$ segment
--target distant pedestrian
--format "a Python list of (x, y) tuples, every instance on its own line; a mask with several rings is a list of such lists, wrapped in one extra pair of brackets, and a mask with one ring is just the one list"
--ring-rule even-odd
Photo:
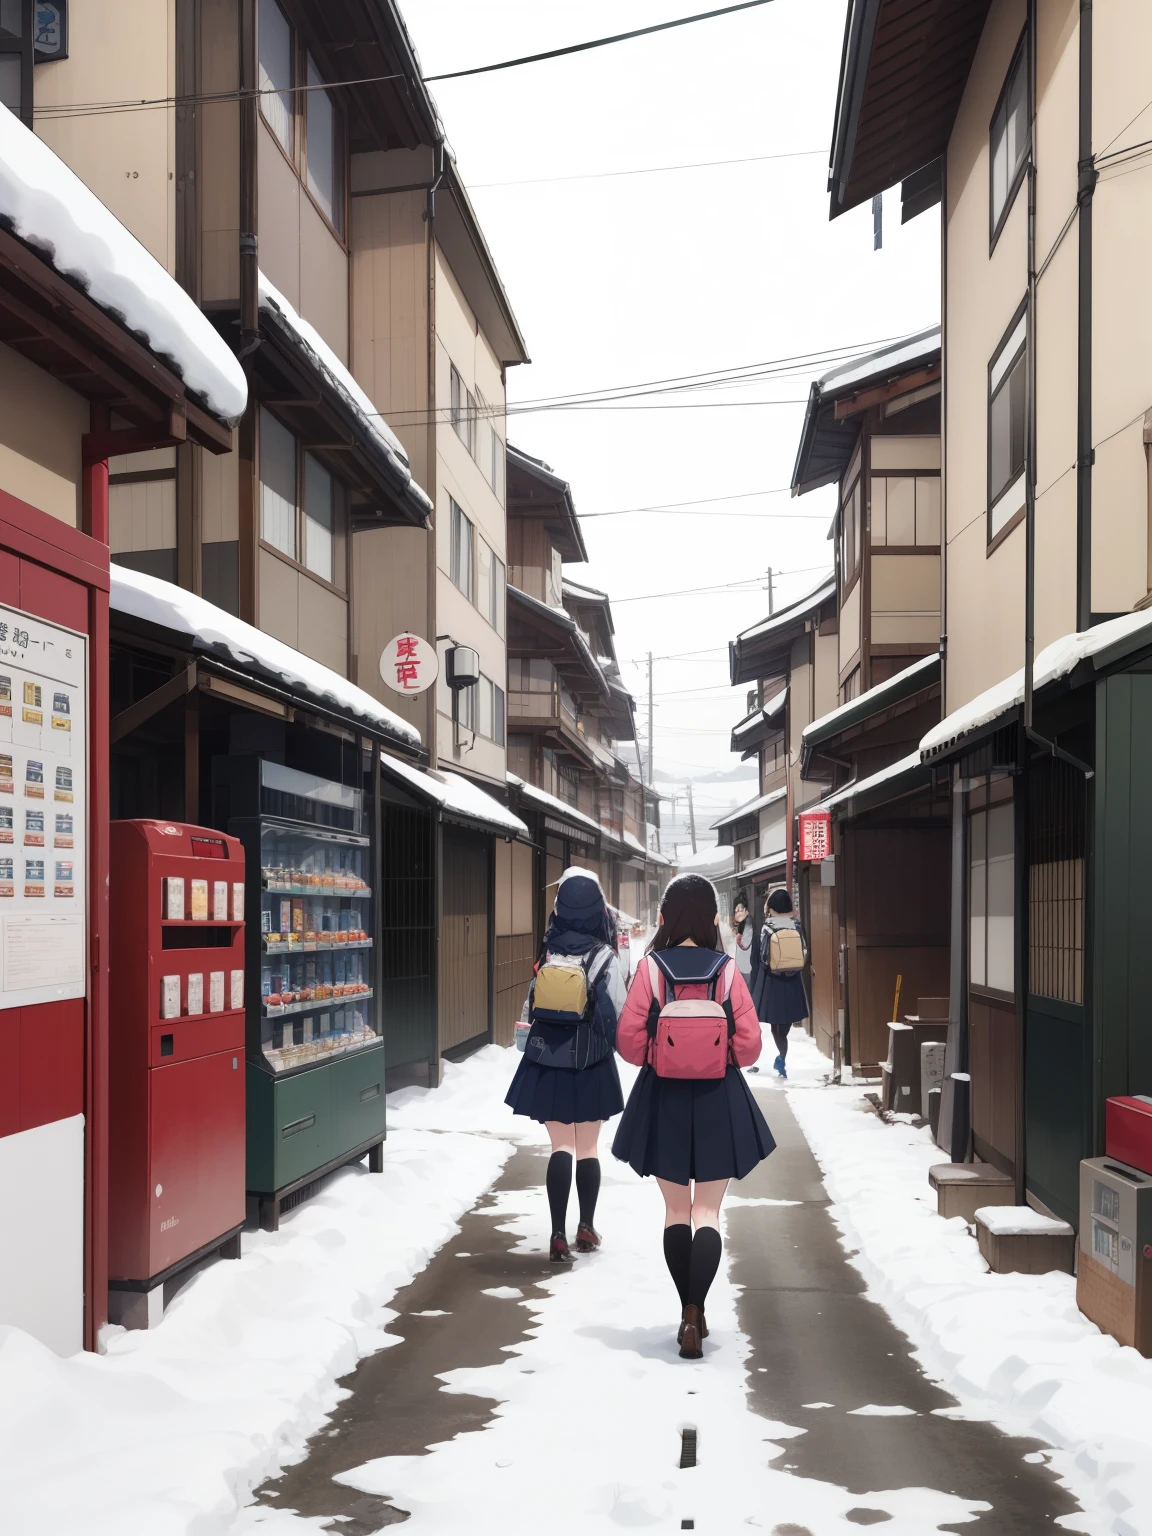
[(774, 1069), (782, 1079), (787, 1077), (786, 1065), (789, 1034), (792, 1025), (809, 1017), (809, 1006), (803, 979), (803, 970), (807, 960), (807, 948), (802, 928), (787, 890), (781, 886), (769, 894), (765, 903), (765, 920), (760, 937), (760, 968), (754, 999), (760, 1019), (770, 1025), (777, 1050)]
[(625, 992), (616, 954), (616, 932), (596, 877), (583, 869), (568, 869), (558, 883), (555, 904), (521, 1018), (530, 1025), (524, 1053), (505, 1099), (515, 1113), (545, 1125), (553, 1148), (546, 1176), (551, 1228), (550, 1261), (569, 1264), (573, 1258), (567, 1239), (567, 1210), (574, 1169), (580, 1217), (575, 1240), (577, 1251), (588, 1254), (600, 1246), (601, 1237), (593, 1225), (600, 1184), (598, 1139), (602, 1122), (623, 1109), (623, 1094), (613, 1053), (617, 1023)]
[(738, 970), (744, 978), (750, 993), (754, 998), (760, 971), (760, 950), (758, 926), (752, 915), (747, 894), (741, 890), (734, 899), (732, 929), (735, 941), (734, 956)]
[(700, 1358), (706, 1336), (705, 1299), (722, 1257), (718, 1213), (729, 1179), (743, 1177), (775, 1148), (774, 1140), (739, 1068), (757, 1060), (762, 1042), (760, 1023), (742, 974), (720, 946), (716, 893), (709, 880), (688, 874), (674, 879), (664, 892), (657, 930), (637, 971), (620, 1018), (616, 1046), (625, 1060), (641, 1067), (612, 1146), (613, 1153), (642, 1176), (655, 1175), (665, 1201), (664, 1255), (683, 1309), (678, 1341), (682, 1358)]

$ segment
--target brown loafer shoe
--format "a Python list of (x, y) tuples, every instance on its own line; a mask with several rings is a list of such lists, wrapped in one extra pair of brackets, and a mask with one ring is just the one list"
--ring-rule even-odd
[[(700, 1339), (706, 1339), (709, 1335), (709, 1331), (705, 1315), (702, 1311), (700, 1314), (699, 1325)], [(677, 1345), (682, 1342), (685, 1324), (682, 1320), (677, 1335)]]
[(550, 1241), (549, 1259), (552, 1264), (571, 1264), (575, 1261), (566, 1238), (563, 1234), (554, 1234)]
[(698, 1359), (702, 1358), (700, 1309), (691, 1303), (684, 1306), (679, 1354), (682, 1359)]

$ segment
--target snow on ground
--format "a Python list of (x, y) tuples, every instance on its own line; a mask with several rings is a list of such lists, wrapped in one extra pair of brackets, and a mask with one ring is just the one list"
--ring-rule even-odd
[(789, 1101), (819, 1162), (843, 1239), (871, 1294), (910, 1337), (924, 1370), (957, 1398), (964, 1413), (992, 1421), (1007, 1432), (1035, 1437), (1052, 1446), (1047, 1462), (1091, 1514), (1087, 1524), (1078, 1516), (1074, 1527), (1112, 1536), (1152, 1536), (1152, 1362), (1100, 1333), (1076, 1308), (1074, 1277), (1057, 1273), (1038, 1276), (990, 1274), (963, 1219), (942, 1220), (927, 1178), (929, 1167), (944, 1160), (925, 1128), (882, 1122), (864, 1103), (862, 1085), (830, 1087), (822, 1083), (829, 1066), (810, 1039), (793, 1030), (789, 1059)]
[(382, 1329), (396, 1315), (386, 1305), (457, 1229), (457, 1221), (495, 1180), (512, 1147), (492, 1138), (397, 1128), (386, 1142), (384, 1175), (369, 1175), (363, 1166), (339, 1173), (314, 1197), (286, 1216), (278, 1233), (244, 1233), (242, 1258), (203, 1270), (175, 1299), (161, 1325), (150, 1333), (111, 1330), (107, 1354), (59, 1358), (20, 1330), (0, 1326), (0, 1531), (16, 1536), (223, 1536), (257, 1484), (295, 1458), (342, 1395), (335, 1380), (350, 1371), (360, 1357), (394, 1342)]

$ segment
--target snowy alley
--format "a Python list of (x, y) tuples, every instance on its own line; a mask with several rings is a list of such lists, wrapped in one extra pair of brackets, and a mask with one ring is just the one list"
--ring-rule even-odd
[[(542, 1140), (501, 1105), (516, 1053), (491, 1046), (448, 1073), (443, 1088), (393, 1094), (384, 1176), (348, 1169), (270, 1234), (246, 1234), (240, 1263), (218, 1265), (188, 1284), (153, 1333), (113, 1334), (106, 1355), (60, 1361), (12, 1329), (0, 1336), (0, 1524), (15, 1536), (215, 1536), (337, 1530), (364, 1536), (402, 1520), (416, 1533), (758, 1528), (782, 1536), (823, 1536), (873, 1522), (909, 1536), (942, 1528), (1011, 1533), (1057, 1529), (1136, 1536), (1149, 1531), (1152, 1367), (1094, 1330), (1074, 1309), (1071, 1277), (989, 1276), (962, 1224), (941, 1221), (929, 1205), (925, 1170), (935, 1156), (925, 1131), (879, 1122), (856, 1087), (824, 1087), (827, 1064), (797, 1029), (787, 1090), (761, 1073), (757, 1090), (780, 1147), (726, 1203), (726, 1263), (709, 1299), (710, 1336), (702, 1362), (682, 1362), (675, 1351), (676, 1300), (659, 1254), (659, 1193), (606, 1156), (599, 1219), (605, 1248), (560, 1274), (547, 1266)], [(681, 1467), (687, 1432), (695, 1430), (698, 1464)]]

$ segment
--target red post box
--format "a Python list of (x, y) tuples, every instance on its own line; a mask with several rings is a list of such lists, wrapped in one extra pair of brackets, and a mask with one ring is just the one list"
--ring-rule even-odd
[(110, 935), (110, 1317), (129, 1326), (148, 1326), (162, 1315), (165, 1283), (214, 1250), (236, 1258), (245, 1214), (244, 855), (240, 841), (211, 829), (141, 819), (111, 823)]
[(1106, 1156), (1146, 1173), (1152, 1174), (1152, 1097), (1144, 1095), (1112, 1097), (1105, 1104), (1105, 1122)]

